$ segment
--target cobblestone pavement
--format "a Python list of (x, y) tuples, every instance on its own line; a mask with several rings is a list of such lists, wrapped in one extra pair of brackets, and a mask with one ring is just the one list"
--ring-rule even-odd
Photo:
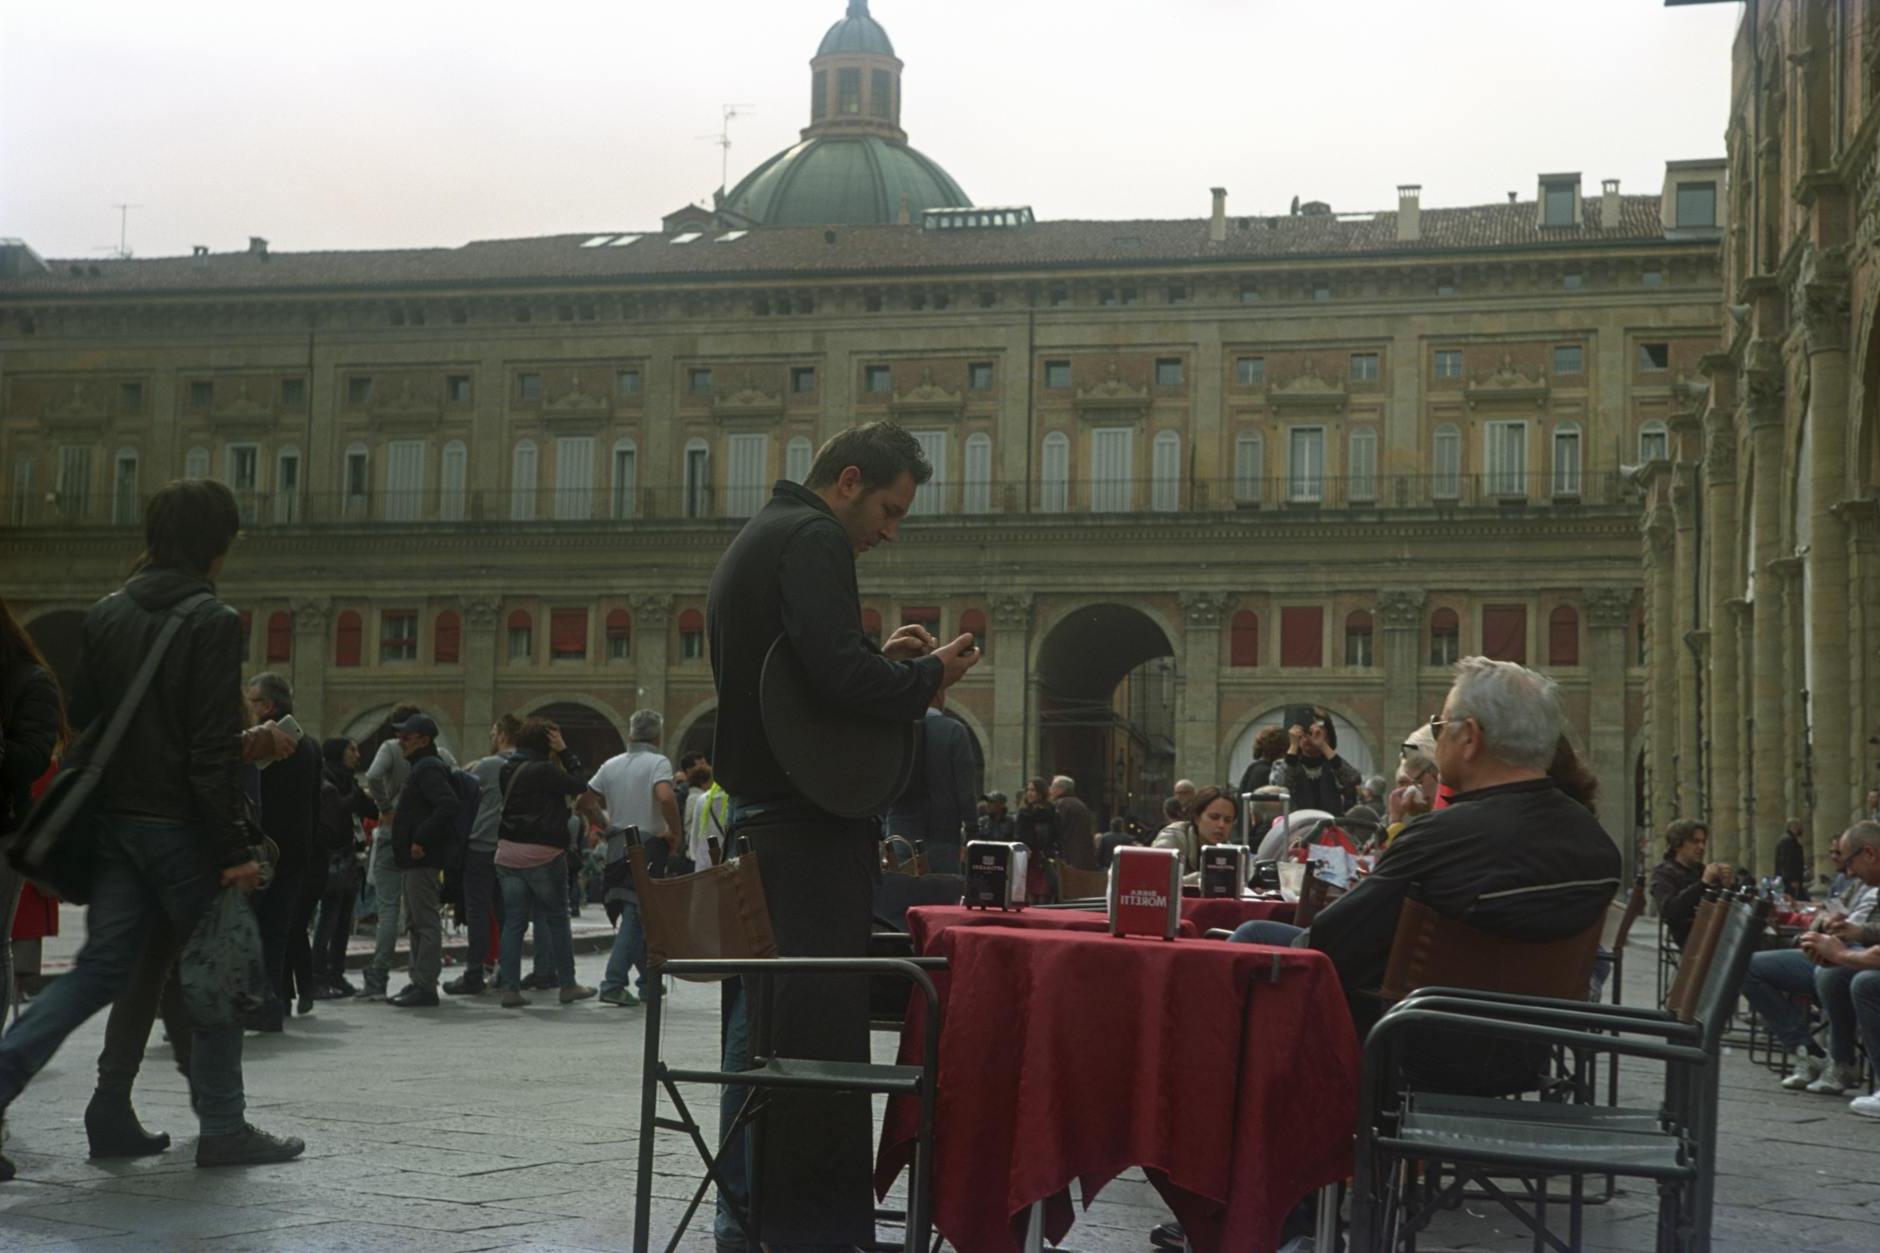
[[(474, 1250), (628, 1249), (643, 1014), (586, 1003), (563, 1008), (547, 993), (524, 1011), (502, 1011), (492, 997), (451, 1000), (435, 1010), (396, 1010), (375, 1002), (325, 1002), (278, 1037), (249, 1037), (246, 1066), (252, 1120), (269, 1129), (305, 1136), (309, 1154), (299, 1162), (244, 1170), (196, 1171), (185, 1089), (160, 1038), (152, 1044), (137, 1100), (146, 1125), (174, 1134), (177, 1146), (158, 1158), (98, 1164), (86, 1161), (82, 1115), (102, 1034), (102, 1014), (75, 1036), (9, 1113), (10, 1143), (21, 1177), (0, 1187), (0, 1249), (66, 1250), (199, 1249), (223, 1253), (267, 1249), (444, 1253)], [(1880, 1179), (1874, 1172), (1880, 1124), (1853, 1118), (1839, 1099), (1782, 1093), (1769, 1073), (1738, 1054), (1726, 1066), (1716, 1245), (1720, 1251), (1880, 1249)], [(1147, 1249), (1146, 1231), (1167, 1212), (1134, 1171), (1107, 1188), (1069, 1236), (1070, 1247), (1090, 1252)], [(1516, 1250), (1532, 1246), (1511, 1219), (1472, 1202), (1438, 1222), (1425, 1249)], [(680, 987), (668, 1019), (668, 1052), (685, 1063), (708, 1063), (718, 1038), (715, 988)], [(1643, 1250), (1652, 1248), (1652, 1195), (1636, 1189), (1589, 1213), (1588, 1250)], [(666, 1136), (659, 1159), (655, 1214), (669, 1231), (696, 1177), (684, 1143)], [(1631, 1002), (1648, 1000), (1652, 940), (1642, 937), (1629, 955)], [(1637, 1066), (1621, 1075), (1633, 1099), (1650, 1099), (1646, 1070)], [(581, 958), (582, 980), (597, 983), (603, 956)], [(75, 937), (47, 953), (49, 969)], [(683, 1247), (709, 1247), (699, 1231)]]

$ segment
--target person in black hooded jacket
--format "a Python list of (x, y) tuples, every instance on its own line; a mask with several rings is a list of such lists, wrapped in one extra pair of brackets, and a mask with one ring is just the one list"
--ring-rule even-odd
[(356, 995), (357, 989), (345, 977), (346, 944), (351, 932), (354, 906), (361, 880), (361, 851), (357, 821), (379, 816), (379, 809), (357, 779), (361, 756), (357, 742), (346, 738), (329, 738), (321, 746), (323, 762), (317, 842), (325, 867), (312, 947), (314, 999), (331, 999)]
[[(11, 1104), (69, 1034), (125, 990), (153, 929), (160, 923), (186, 937), (225, 886), (253, 891), (261, 870), (241, 817), (242, 709), (240, 683), (241, 625), (236, 613), (215, 598), (213, 582), (242, 523), (234, 496), (226, 486), (210, 480), (183, 480), (159, 489), (144, 509), (146, 553), (125, 586), (94, 605), (85, 617), (73, 713), (80, 726), (109, 715), (128, 690), (170, 617), (182, 623), (100, 784), (100, 816), (85, 863), (89, 875), (86, 941), (69, 971), (41, 993), (0, 1041), (0, 1110)], [(201, 1129), (197, 1165), (239, 1165), (288, 1160), (305, 1150), (300, 1139), (270, 1136), (245, 1122), (239, 1026), (193, 1031), (191, 1080)], [(13, 1165), (0, 1157), (0, 1180), (13, 1177)]]

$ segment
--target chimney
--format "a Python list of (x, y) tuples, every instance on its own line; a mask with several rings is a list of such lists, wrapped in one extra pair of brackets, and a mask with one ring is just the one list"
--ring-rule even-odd
[(1507, 192), (1507, 200), (1510, 205), (1516, 204), (1518, 192), (1511, 190)]
[(1602, 181), (1602, 193), (1600, 225), (1603, 230), (1614, 230), (1620, 226), (1620, 183), (1618, 179), (1607, 179)]
[(903, 193), (900, 199), (896, 221), (898, 225), (911, 225), (911, 204), (909, 194)]
[(253, 236), (249, 238), (249, 254), (263, 261), (268, 260), (268, 240), (262, 237)]
[(1222, 187), (1211, 188), (1212, 195), (1212, 208), (1209, 229), (1209, 242), (1216, 244), (1224, 243), (1227, 235), (1226, 218), (1226, 206), (1227, 190)]
[(1398, 187), (1398, 209), (1396, 223), (1396, 237), (1398, 241), (1415, 241), (1420, 239), (1420, 184), (1405, 184)]

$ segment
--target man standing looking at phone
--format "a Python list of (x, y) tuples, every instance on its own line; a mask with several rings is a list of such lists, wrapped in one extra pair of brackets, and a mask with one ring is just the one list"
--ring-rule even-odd
[[(915, 437), (894, 424), (876, 422), (843, 431), (823, 446), (804, 484), (778, 481), (768, 504), (741, 531), (714, 572), (707, 625), (719, 702), (713, 763), (731, 799), (731, 838), (756, 852), (779, 953), (789, 957), (861, 957), (866, 953), (878, 863), (879, 821), (839, 817), (810, 800), (777, 760), (769, 738), (791, 728), (767, 728), (759, 692), (766, 657), (781, 636), (797, 656), (819, 703), (828, 711), (866, 723), (911, 722), (979, 660), (969, 633), (942, 646), (920, 625), (905, 626), (877, 648), (862, 631), (855, 558), (894, 538), (919, 486), (933, 474)], [(855, 1093), (833, 1098), (774, 1097), (767, 1119), (764, 1160), (755, 1164), (763, 1191), (763, 1242), (773, 1247), (867, 1244), (874, 1240), (869, 1101)], [(779, 977), (775, 981), (773, 1039), (777, 1056), (866, 1063), (869, 1059), (867, 990), (859, 979)], [(748, 1024), (735, 992), (726, 989), (726, 1069), (744, 1069)], [(718, 1225), (721, 1245), (743, 1243), (721, 1196)], [(726, 1126), (743, 1097), (728, 1087)], [(731, 1160), (731, 1192), (740, 1192), (737, 1160)]]

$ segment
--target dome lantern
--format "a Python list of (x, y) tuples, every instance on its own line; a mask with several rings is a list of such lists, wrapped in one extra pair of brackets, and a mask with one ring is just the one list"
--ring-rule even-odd
[(902, 62), (896, 56), (886, 30), (870, 15), (867, 0), (850, 0), (846, 16), (828, 29), (812, 61), (812, 103), (810, 124), (802, 133), (804, 137), (874, 135), (903, 144), (907, 138), (900, 126)]

